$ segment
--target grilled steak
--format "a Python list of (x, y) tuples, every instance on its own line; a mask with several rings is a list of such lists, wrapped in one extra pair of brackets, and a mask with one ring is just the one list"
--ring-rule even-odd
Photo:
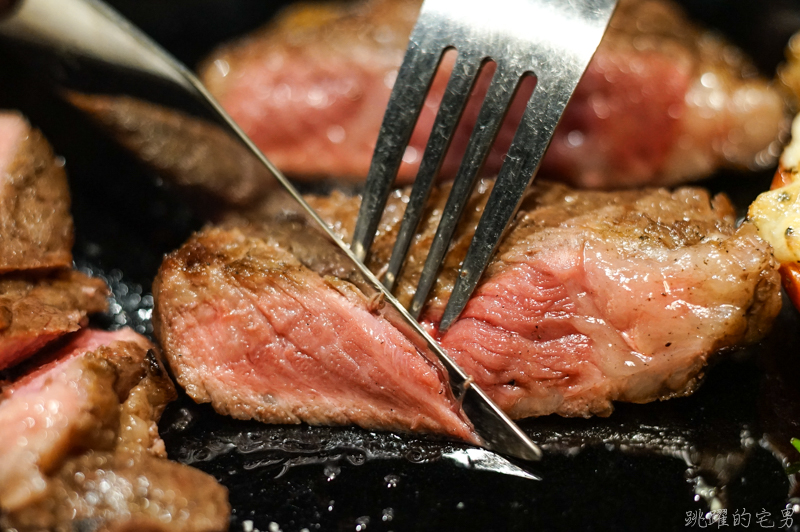
[(197, 402), (210, 402), (220, 412), (239, 418), (254, 418), (269, 423), (356, 424), (366, 428), (441, 432), (462, 439), (476, 441), (470, 427), (462, 419), (437, 366), (417, 353), (412, 343), (384, 320), (371, 312), (369, 301), (340, 275), (321, 274), (300, 263), (285, 239), (304, 241), (319, 251), (318, 258), (331, 254), (302, 227), (285, 221), (273, 235), (252, 228), (210, 229), (200, 233), (164, 261), (154, 287), (157, 317), (153, 324), (178, 381)]
[[(756, 77), (754, 68), (739, 50), (693, 25), (669, 0), (622, 0), (606, 35), (564, 115), (542, 167), (542, 175), (589, 187), (631, 187), (646, 184), (673, 184), (708, 174), (720, 166), (766, 166), (775, 160), (775, 141), (785, 123), (783, 97), (766, 82)], [(303, 4), (287, 11), (266, 28), (216, 51), (201, 68), (202, 78), (232, 116), (280, 169), (299, 177), (364, 180), (385, 107), (421, 2), (417, 0), (369, 0), (358, 3)], [(453, 61), (450, 55), (433, 85), (398, 177), (407, 182), (415, 176)], [(454, 175), (478, 112), (478, 103), (468, 107), (441, 172), (444, 177)], [(524, 105), (518, 100), (487, 161), (485, 175), (496, 174)], [(486, 91), (488, 75), (479, 79), (476, 92)]]
[(0, 396), (0, 424), (5, 428), (0, 443), (0, 528), (23, 530), (143, 530), (218, 531), (227, 529), (229, 510), (226, 491), (209, 476), (188, 467), (166, 461), (163, 443), (158, 436), (156, 424), (164, 407), (175, 395), (174, 387), (155, 356), (149, 341), (128, 329), (110, 333), (84, 329), (39, 366), (3, 390)]
[[(691, 393), (698, 383), (709, 354), (763, 337), (780, 308), (778, 278), (772, 252), (749, 224), (734, 230), (734, 211), (724, 195), (711, 198), (701, 189), (685, 188), (672, 192), (657, 189), (611, 193), (574, 191), (564, 186), (541, 182), (528, 192), (515, 223), (500, 247), (475, 294), (458, 321), (439, 340), (464, 368), (514, 417), (548, 414), (579, 415), (611, 413), (611, 401), (645, 402)], [(439, 321), (492, 185), (485, 180), (473, 198), (422, 318), (433, 326)], [(399, 280), (398, 297), (404, 304), (409, 304), (449, 191), (438, 190)], [(399, 192), (391, 198), (368, 266), (378, 272), (388, 260), (407, 197)], [(348, 240), (358, 209), (358, 198), (310, 198), (313, 207)]]
[[(579, 192), (560, 185), (539, 183), (529, 191), (519, 215), (462, 316), (439, 341), (506, 411), (516, 418), (553, 413), (570, 416), (609, 415), (613, 401), (647, 402), (691, 393), (700, 381), (709, 355), (763, 337), (780, 308), (779, 279), (770, 249), (748, 224), (735, 230), (733, 210), (724, 195), (711, 198), (700, 189), (630, 191), (619, 193)], [(313, 232), (299, 222), (273, 221), (263, 224), (205, 229), (165, 260), (155, 284), (155, 328), (179, 381), (197, 401), (209, 401), (221, 412), (273, 422), (353, 423), (372, 428), (428, 429), (458, 435), (440, 379), (397, 332), (382, 325), (329, 246), (314, 240)], [(434, 331), (492, 183), (486, 180), (476, 192), (422, 321)], [(408, 301), (447, 191), (437, 191), (402, 276), (399, 299)], [(352, 228), (359, 200), (338, 195), (308, 199), (346, 241)], [(368, 265), (376, 272), (384, 265), (407, 198), (399, 191), (391, 199)], [(425, 422), (408, 423), (410, 412), (425, 412)], [(441, 414), (427, 413), (437, 404)]]
[(43, 136), (16, 113), (0, 113), (0, 273), (9, 271), (61, 267), (70, 267), (72, 262), (73, 224), (69, 210), (70, 204), (69, 190), (62, 163), (57, 160)]
[(106, 311), (108, 290), (103, 280), (89, 277), (77, 271), (63, 270), (41, 277), (28, 274), (7, 274), (0, 277), (0, 371), (28, 357), (52, 341), (85, 325), (89, 314)]

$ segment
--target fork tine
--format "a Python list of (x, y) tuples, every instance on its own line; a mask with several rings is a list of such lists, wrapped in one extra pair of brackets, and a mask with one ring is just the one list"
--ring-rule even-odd
[(554, 95), (570, 95), (576, 83), (577, 79), (549, 85), (541, 79), (528, 102), (522, 119), (475, 232), (439, 325), (439, 330), (443, 332), (458, 318), (472, 294), (500, 241), (500, 237), (504, 233), (522, 201), (524, 192), (534, 178), (557, 123), (569, 98), (555, 99)]
[(403, 154), (412, 133), (438, 65), (444, 52), (444, 47), (423, 36), (417, 39), (412, 38), (394, 85), (383, 120), (374, 152), (351, 244), (351, 248), (356, 257), (363, 262), (370, 248), (391, 188), (402, 160)]
[(458, 170), (427, 258), (409, 311), (413, 317), (419, 318), (422, 308), (433, 285), (465, 205), (474, 187), (479, 170), (482, 165), (505, 115), (508, 105), (516, 90), (521, 74), (498, 63), (497, 69), (489, 87), (487, 95), (483, 103), (474, 129), (470, 137), (466, 153)]
[(387, 269), (382, 282), (389, 291), (393, 290), (399, 272), (405, 260), (406, 254), (417, 229), (435, 178), (439, 170), (456, 126), (462, 114), (482, 64), (480, 57), (460, 52), (458, 56), (438, 111), (409, 199)]

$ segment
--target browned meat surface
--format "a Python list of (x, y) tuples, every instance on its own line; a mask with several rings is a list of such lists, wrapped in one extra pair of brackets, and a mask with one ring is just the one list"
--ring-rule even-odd
[[(541, 183), (531, 188), (515, 223), (462, 316), (439, 341), (505, 410), (516, 418), (554, 413), (571, 416), (609, 415), (613, 401), (645, 402), (689, 394), (698, 386), (710, 355), (758, 339), (767, 332), (780, 307), (779, 279), (771, 252), (749, 224), (734, 229), (734, 213), (727, 199), (696, 189), (631, 191), (623, 193), (578, 192), (561, 185)], [(376, 317), (329, 246), (314, 241), (313, 230), (285, 221), (249, 226), (206, 229), (165, 260), (156, 282), (156, 330), (179, 381), (197, 401), (209, 401), (221, 412), (273, 422), (356, 423), (367, 427), (441, 430), (448, 405), (439, 400), (441, 414), (430, 413), (443, 384), (402, 337)], [(434, 331), (458, 267), (492, 184), (487, 180), (479, 189), (422, 322)], [(345, 239), (349, 237), (359, 199), (337, 196), (308, 199)], [(439, 190), (403, 275), (400, 300), (408, 300), (445, 194)], [(368, 266), (379, 272), (402, 213), (405, 197), (399, 192), (393, 196)], [(396, 420), (401, 411), (406, 418), (414, 411), (420, 421)]]
[(29, 274), (7, 274), (0, 277), (0, 371), (27, 358), (50, 342), (85, 325), (89, 314), (106, 311), (108, 289), (102, 280), (89, 277), (76, 271), (64, 270), (41, 277), (34, 277)]
[(63, 164), (54, 157), (52, 150), (40, 132), (34, 129), (17, 113), (0, 113), (0, 273), (17, 270), (63, 267), (70, 267), (72, 262), (73, 224), (69, 210), (70, 202), (69, 191)]
[(108, 129), (121, 144), (139, 156), (156, 170), (169, 177), (171, 182), (213, 210), (222, 206), (240, 208), (245, 207), (263, 197), (275, 182), (263, 165), (239, 142), (214, 125), (166, 108), (124, 96), (89, 95), (72, 92), (68, 95), (71, 102), (94, 118), (100, 125)]
[(166, 258), (154, 285), (157, 334), (178, 381), (197, 402), (210, 402), (217, 411), (239, 418), (254, 418), (269, 423), (354, 424), (371, 429), (438, 432), (473, 442), (477, 441), (451, 396), (438, 367), (416, 352), (414, 346), (385, 320), (372, 312), (370, 301), (340, 275), (321, 274), (301, 263), (292, 252), (291, 238), (309, 242), (317, 259), (331, 254), (302, 227), (288, 222), (275, 227), (274, 235), (253, 229), (209, 229), (193, 237), (184, 247)]
[(0, 393), (0, 424), (4, 430), (0, 445), (0, 528), (24, 531), (61, 531), (84, 530), (123, 531), (216, 531), (227, 530), (229, 509), (226, 490), (204, 473), (166, 460), (163, 442), (159, 438), (156, 424), (166, 404), (175, 397), (175, 390), (148, 341), (129, 329), (111, 333), (84, 329), (72, 337), (68, 343)]
[[(778, 153), (776, 140), (785, 123), (783, 98), (767, 82), (756, 77), (754, 68), (739, 50), (693, 25), (675, 5), (666, 0), (622, 0), (609, 30), (565, 114), (544, 161), (541, 173), (581, 186), (605, 188), (677, 183), (708, 174), (720, 166), (763, 167), (773, 162)], [(366, 175), (385, 106), (420, 5), (420, 0), (367, 0), (362, 2), (306, 4), (291, 8), (264, 29), (224, 47), (210, 56), (201, 69), (203, 80), (240, 125), (279, 168), (295, 176), (310, 178), (330, 177), (362, 180)], [(401, 182), (413, 180), (446, 82), (446, 74), (436, 78), (400, 171)], [(452, 177), (477, 115), (477, 105), (468, 109), (441, 173)], [(486, 175), (495, 175), (514, 129), (504, 127), (485, 167)], [(511, 110), (512, 117), (521, 115), (521, 104)], [(445, 59), (445, 72), (453, 62)], [(477, 84), (485, 89), (486, 77)]]

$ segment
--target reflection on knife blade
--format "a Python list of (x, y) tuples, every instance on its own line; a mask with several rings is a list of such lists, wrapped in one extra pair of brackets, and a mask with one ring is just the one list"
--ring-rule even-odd
[(478, 448), (466, 448), (443, 453), (443, 458), (447, 459), (464, 468), (474, 470), (492, 472), (533, 480), (542, 480), (539, 476), (530, 473), (512, 463), (506, 459), (492, 452)]

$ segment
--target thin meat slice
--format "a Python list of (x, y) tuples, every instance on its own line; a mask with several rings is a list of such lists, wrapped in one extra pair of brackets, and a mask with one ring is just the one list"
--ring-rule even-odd
[(212, 212), (221, 208), (245, 208), (263, 198), (275, 184), (275, 180), (261, 162), (253, 156), (245, 146), (219, 126), (177, 111), (130, 97), (70, 92), (68, 96), (70, 102), (93, 118), (101, 126), (108, 129), (120, 144), (139, 156), (143, 161), (168, 178), (171, 183), (181, 189)]
[(44, 276), (32, 276), (28, 274), (8, 274), (0, 277), (0, 371), (27, 358), (52, 341), (68, 333), (74, 332), (86, 324), (88, 315), (105, 311), (107, 307), (108, 288), (103, 281), (72, 270), (64, 270)]
[(20, 114), (3, 111), (0, 115), (0, 273), (18, 270), (70, 267), (72, 263), (73, 224), (70, 212), (70, 195), (63, 163), (55, 157), (50, 146), (38, 130), (33, 129)]
[(128, 328), (115, 332), (84, 330), (71, 337), (67, 343), (0, 393), (0, 423), (5, 429), (0, 443), (0, 525), (3, 529), (46, 530), (100, 529), (109, 531), (143, 529), (149, 530), (216, 531), (227, 529), (229, 509), (225, 490), (204, 473), (166, 461), (163, 442), (159, 438), (156, 424), (165, 405), (175, 397), (174, 387), (157, 359), (151, 343)]
[[(675, 4), (667, 0), (621, 0), (607, 33), (564, 114), (542, 166), (541, 174), (586, 187), (614, 188), (679, 183), (709, 174), (719, 167), (766, 167), (776, 159), (779, 133), (786, 128), (782, 94), (761, 78), (740, 50), (692, 24)], [(200, 68), (204, 82), (246, 132), (280, 169), (295, 176), (308, 179), (331, 177), (361, 181), (366, 176), (386, 104), (421, 4), (420, 0), (367, 0), (348, 3), (303, 4), (289, 9), (263, 29), (215, 51)], [(399, 172), (400, 182), (413, 181), (454, 60), (450, 54), (436, 78)], [(479, 110), (477, 100), (467, 108), (440, 174), (454, 176)], [(496, 175), (525, 104), (517, 100), (486, 163), (485, 175)], [(489, 75), (478, 80), (476, 93), (485, 92)]]
[[(780, 308), (779, 276), (771, 250), (748, 222), (736, 229), (734, 211), (727, 198), (689, 187), (670, 192), (662, 189), (610, 193), (578, 191), (541, 181), (529, 190), (520, 212), (460, 319), (439, 339), (443, 346), (505, 411), (517, 418), (555, 413), (567, 416), (610, 415), (614, 401), (646, 402), (690, 394), (699, 386), (711, 355), (759, 340), (766, 334)], [(371, 428), (434, 430), (461, 437), (440, 377), (397, 332), (381, 323), (356, 287), (352, 272), (330, 244), (314, 237), (314, 231), (288, 215), (247, 225), (205, 229), (165, 260), (156, 281), (155, 329), (181, 385), (198, 401), (210, 401), (219, 412), (271, 422), (354, 423)], [(475, 193), (421, 321), (434, 333), (493, 182), (484, 180)], [(399, 300), (409, 302), (448, 191), (437, 189), (400, 278)], [(385, 264), (408, 198), (405, 190), (392, 195), (367, 266), (379, 273)], [(337, 195), (307, 199), (347, 242), (352, 231), (360, 198)]]
[(354, 285), (346, 280), (346, 271), (336, 276), (305, 266), (291, 250), (304, 242), (318, 249), (319, 258), (332, 253), (303, 226), (289, 221), (277, 223), (274, 234), (253, 228), (208, 229), (194, 236), (187, 244), (164, 260), (154, 286), (157, 335), (179, 383), (197, 402), (210, 402), (217, 411), (239, 418), (252, 418), (271, 423), (354, 424), (370, 429), (436, 432), (472, 442), (478, 441), (455, 402), (439, 368), (416, 351), (414, 345), (374, 311), (371, 304)]
[[(445, 348), (507, 412), (516, 418), (553, 413), (570, 416), (608, 415), (613, 401), (644, 402), (690, 394), (700, 384), (708, 358), (716, 352), (756, 341), (765, 335), (780, 308), (779, 277), (771, 250), (749, 222), (735, 229), (735, 212), (725, 196), (711, 197), (701, 189), (685, 188), (670, 192), (660, 189), (609, 193), (578, 191), (541, 181), (528, 192), (517, 218), (489, 266), (483, 280), (457, 322), (439, 339)], [(492, 186), (487, 179), (474, 195), (421, 319), (435, 330)], [(446, 186), (436, 192), (399, 280), (398, 299), (409, 304), (448, 193)], [(392, 195), (367, 265), (378, 273), (387, 261), (408, 198), (405, 191)], [(338, 196), (309, 199), (313, 207), (348, 241), (360, 200)]]

